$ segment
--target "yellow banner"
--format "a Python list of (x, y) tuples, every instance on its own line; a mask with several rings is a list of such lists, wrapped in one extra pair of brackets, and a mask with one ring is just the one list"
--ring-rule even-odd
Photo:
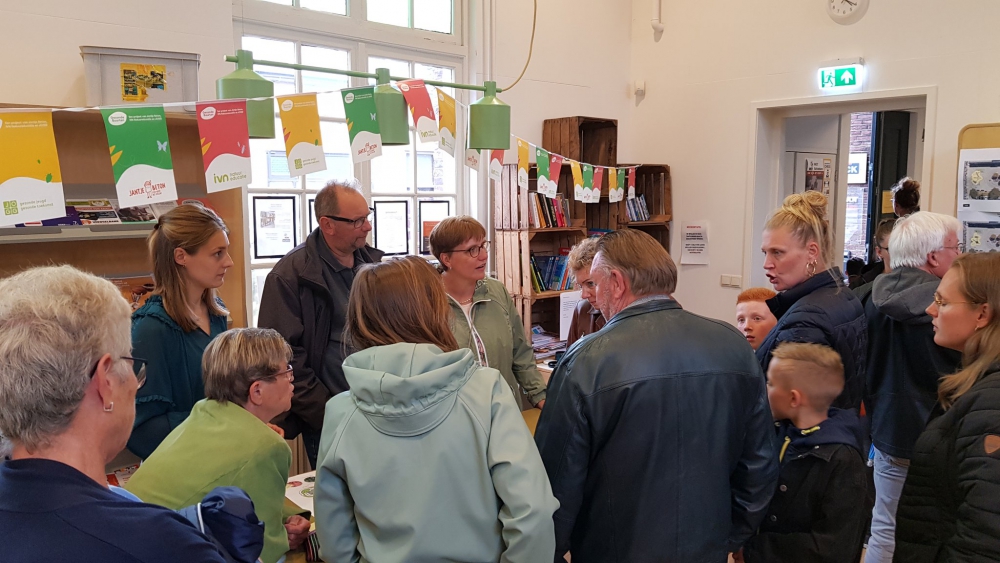
[(440, 141), (439, 141), (440, 147), (454, 157), (455, 145), (455, 137), (457, 128), (456, 109), (456, 100), (441, 89), (437, 88), (438, 102), (438, 114)]
[(530, 144), (526, 141), (516, 137), (517, 153), (518, 179), (518, 184), (522, 189), (527, 189), (528, 185), (528, 169), (530, 165)]
[(326, 170), (326, 162), (322, 144), (320, 124), (316, 93), (277, 97), (290, 176), (296, 176)]
[(14, 112), (0, 114), (0, 171), (0, 200), (3, 212), (0, 216), (0, 227), (64, 217), (66, 213), (61, 174), (53, 130), (51, 112)]

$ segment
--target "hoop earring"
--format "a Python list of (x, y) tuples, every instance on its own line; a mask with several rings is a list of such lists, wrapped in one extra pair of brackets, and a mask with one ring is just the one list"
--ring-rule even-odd
[(807, 274), (811, 277), (815, 275), (816, 273), (817, 268), (817, 264), (814, 260), (813, 262), (808, 263), (806, 267)]
[(113, 401), (107, 406), (106, 406), (103, 408), (104, 412), (112, 412), (114, 408), (114, 403)]

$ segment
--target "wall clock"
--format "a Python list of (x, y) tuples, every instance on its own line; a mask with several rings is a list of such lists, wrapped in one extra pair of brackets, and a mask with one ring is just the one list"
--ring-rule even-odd
[(869, 7), (870, 0), (825, 0), (827, 4), (827, 12), (833, 21), (842, 25), (851, 25), (861, 20), (866, 13)]

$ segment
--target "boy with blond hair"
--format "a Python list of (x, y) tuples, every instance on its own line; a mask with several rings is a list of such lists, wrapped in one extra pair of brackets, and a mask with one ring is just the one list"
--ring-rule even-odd
[(870, 504), (867, 492), (865, 462), (863, 456), (863, 429), (854, 411), (830, 408), (844, 388), (843, 364), (838, 353), (825, 345), (785, 342), (774, 351), (767, 373), (768, 396), (778, 435), (780, 468), (778, 485), (758, 534), (749, 541), (737, 561), (756, 562), (792, 562), (857, 563), (860, 558)]

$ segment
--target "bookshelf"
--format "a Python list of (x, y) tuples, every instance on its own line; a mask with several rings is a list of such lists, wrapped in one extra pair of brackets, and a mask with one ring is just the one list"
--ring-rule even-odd
[[(7, 228), (0, 229), (0, 278), (34, 266), (68, 264), (103, 277), (127, 277), (147, 274), (153, 269), (148, 260), (146, 238), (153, 228), (150, 224)], [(243, 190), (237, 189), (207, 194), (200, 139), (194, 114), (181, 111), (167, 112), (167, 128), (179, 198), (205, 198), (229, 227), (230, 255), (234, 262), (219, 293), (229, 309), (233, 326), (246, 326), (246, 231), (244, 221)], [(117, 198), (102, 116), (98, 110), (53, 112), (53, 124), (66, 199)], [(0, 104), (0, 108), (9, 107), (25, 107)]]

